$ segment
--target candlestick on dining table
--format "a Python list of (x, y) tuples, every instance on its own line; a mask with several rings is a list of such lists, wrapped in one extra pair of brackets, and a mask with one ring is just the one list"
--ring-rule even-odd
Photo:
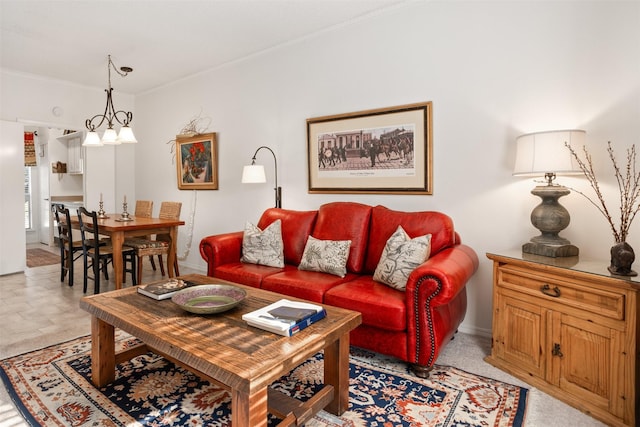
[(99, 209), (97, 213), (97, 217), (100, 219), (104, 219), (108, 218), (104, 210), (103, 195), (101, 192), (100, 194)]
[(122, 212), (120, 220), (123, 221), (129, 221), (133, 220), (127, 210), (127, 206), (126, 195), (124, 196), (123, 207), (123, 212)]

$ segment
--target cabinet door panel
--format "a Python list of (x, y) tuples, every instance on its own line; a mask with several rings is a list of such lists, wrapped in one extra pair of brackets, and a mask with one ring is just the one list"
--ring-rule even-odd
[(562, 316), (560, 331), (561, 340), (560, 347), (563, 356), (554, 357), (554, 362), (559, 364), (559, 387), (576, 396), (604, 409), (608, 409), (612, 394), (612, 351), (615, 345), (611, 330), (584, 320), (573, 318), (569, 316)]
[(545, 310), (539, 306), (511, 297), (502, 295), (499, 299), (499, 306), (504, 320), (503, 327), (499, 334), (497, 346), (502, 358), (525, 370), (531, 375), (544, 378), (545, 366), (545, 351), (542, 344), (546, 339), (545, 317), (544, 316)]

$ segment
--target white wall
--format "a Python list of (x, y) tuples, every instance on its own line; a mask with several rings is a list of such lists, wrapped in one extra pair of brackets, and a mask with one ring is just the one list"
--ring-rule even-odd
[[(491, 265), (484, 253), (519, 246), (537, 233), (528, 217), (539, 200), (528, 192), (536, 185), (530, 180), (512, 178), (515, 137), (525, 132), (579, 127), (587, 131), (588, 146), (601, 166), (608, 167), (604, 143), (611, 139), (623, 160), (623, 149), (640, 140), (640, 4), (636, 2), (417, 2), (232, 64), (136, 97), (136, 134), (143, 142), (136, 147), (136, 192), (142, 198), (183, 201), (183, 220), (190, 215), (193, 191), (177, 191), (175, 168), (167, 142), (195, 115), (210, 117), (219, 138), (219, 191), (198, 191), (192, 248), (184, 264), (205, 269), (197, 249), (201, 237), (211, 234), (242, 229), (245, 220), (256, 221), (263, 210), (273, 205), (272, 172), (264, 186), (240, 184), (241, 171), (259, 145), (269, 145), (277, 153), (284, 208), (313, 209), (328, 201), (345, 200), (384, 205), (397, 210), (440, 210), (452, 216), (464, 242), (476, 249), (481, 261), (480, 269), (469, 284), (469, 307), (464, 326), (467, 331), (489, 333), (491, 321)], [(307, 194), (306, 118), (426, 101), (433, 101), (434, 159), (434, 195), (427, 196)], [(571, 226), (561, 234), (580, 247), (583, 257), (607, 258), (612, 239), (605, 219), (579, 195), (573, 194), (562, 200), (573, 216)], [(185, 253), (188, 227), (182, 227), (179, 253)], [(629, 243), (640, 249), (640, 234), (636, 224)], [(564, 182), (586, 190), (585, 183), (576, 177)], [(602, 181), (613, 181), (608, 169), (603, 172)], [(270, 167), (272, 163), (266, 153), (260, 160)]]
[[(620, 161), (624, 161), (624, 149), (640, 140), (640, 2), (554, 2), (419, 1), (334, 29), (136, 97), (133, 125), (138, 141), (134, 153), (116, 148), (116, 206), (126, 191), (128, 199), (174, 200), (183, 202), (182, 219), (188, 222), (195, 202), (193, 238), (189, 241), (189, 226), (180, 229), (178, 254), (189, 254), (182, 264), (205, 270), (197, 245), (205, 235), (242, 229), (245, 220), (256, 221), (263, 210), (273, 205), (271, 159), (262, 151), (259, 160), (266, 165), (269, 183), (262, 185), (241, 185), (241, 171), (259, 145), (269, 145), (277, 153), (284, 208), (313, 209), (326, 202), (345, 199), (403, 210), (439, 210), (452, 216), (464, 242), (476, 250), (482, 263), (469, 285), (469, 306), (463, 330), (489, 333), (491, 322), (491, 266), (484, 253), (519, 246), (537, 233), (528, 218), (539, 199), (530, 194), (534, 181), (512, 177), (515, 138), (522, 133), (576, 127), (587, 131), (587, 145), (593, 154), (609, 196), (614, 183), (605, 149), (606, 140), (612, 140)], [(424, 196), (307, 194), (306, 118), (433, 100), (434, 162), (434, 195)], [(0, 119), (22, 118), (77, 126), (104, 107), (104, 91), (91, 89), (1, 72)], [(219, 191), (177, 191), (175, 164), (168, 143), (190, 119), (200, 114), (213, 120), (209, 130), (219, 133)], [(606, 220), (582, 197), (573, 193), (561, 200), (572, 214), (571, 226), (561, 234), (579, 247), (583, 258), (599, 258), (606, 264), (612, 239)], [(119, 108), (133, 110), (134, 98), (117, 92), (115, 101)], [(563, 177), (562, 183), (588, 191), (584, 179)], [(633, 224), (629, 243), (640, 251), (639, 225)], [(50, 111), (56, 105), (64, 108), (64, 117), (54, 117)], [(221, 42), (204, 40), (201, 54), (207, 54), (206, 44)], [(615, 196), (609, 204), (617, 209)]]

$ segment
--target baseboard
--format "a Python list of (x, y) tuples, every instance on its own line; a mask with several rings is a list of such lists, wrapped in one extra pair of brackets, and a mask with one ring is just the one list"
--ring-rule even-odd
[(491, 329), (481, 328), (476, 327), (472, 325), (464, 325), (464, 324), (460, 326), (458, 330), (463, 333), (471, 335), (479, 336), (489, 338), (491, 338), (492, 334)]

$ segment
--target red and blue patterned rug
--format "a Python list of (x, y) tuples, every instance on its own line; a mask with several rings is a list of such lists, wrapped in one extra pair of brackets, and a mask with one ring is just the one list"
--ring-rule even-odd
[[(16, 406), (29, 425), (95, 426), (230, 426), (230, 396), (228, 392), (207, 382), (153, 353), (140, 356), (118, 366), (115, 382), (103, 388), (95, 388), (90, 381), (90, 337), (82, 337), (67, 342), (2, 360), (0, 364), (0, 375)], [(409, 372), (405, 363), (352, 347), (350, 358), (350, 391), (348, 411), (338, 418), (322, 410), (306, 426), (378, 426), (382, 427), (411, 426), (523, 426), (526, 406), (527, 389), (445, 366), (436, 366), (428, 380), (418, 378)], [(318, 354), (271, 386), (301, 400), (306, 400), (323, 384), (323, 354)], [(124, 349), (139, 342), (123, 332), (117, 332), (117, 349)], [(273, 417), (269, 424), (274, 425), (279, 421)]]

